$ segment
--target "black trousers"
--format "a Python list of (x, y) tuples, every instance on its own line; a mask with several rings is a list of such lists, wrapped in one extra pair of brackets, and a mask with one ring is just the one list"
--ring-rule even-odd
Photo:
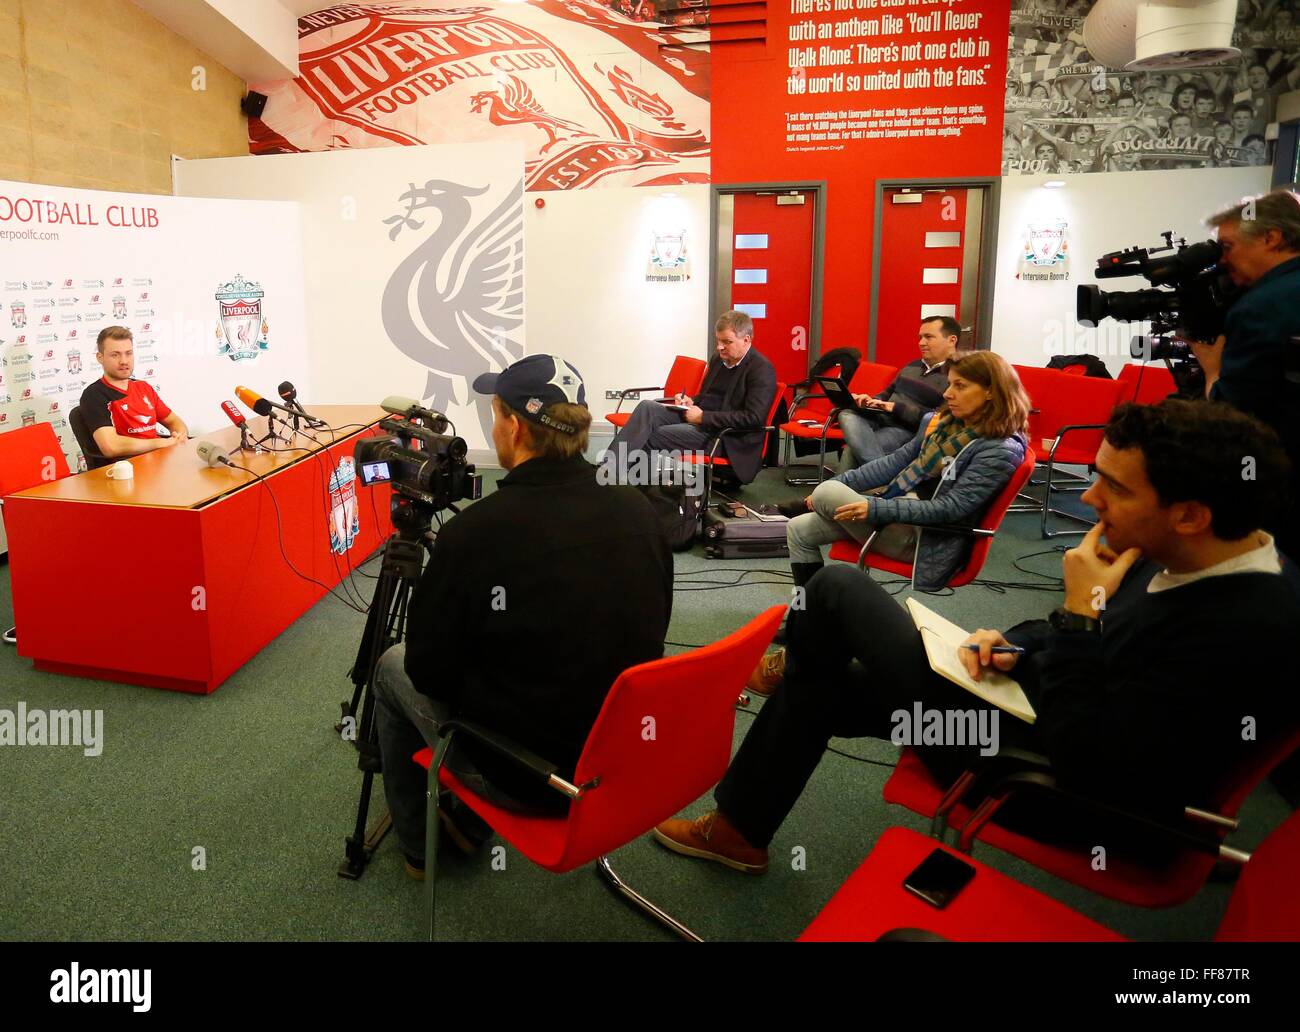
[[(766, 847), (800, 796), (832, 737), (874, 737), (890, 740), (896, 710), (913, 711), (916, 702), (925, 710), (986, 712), (985, 721), (996, 720), (998, 745), (1042, 751), (1030, 727), (931, 671), (920, 636), (908, 612), (878, 584), (854, 567), (836, 564), (821, 571), (808, 582), (804, 609), (791, 611), (788, 619), (785, 681), (764, 704), (714, 795), (719, 809), (754, 847)], [(922, 746), (920, 754), (928, 766), (947, 784), (980, 755), (979, 744)]]

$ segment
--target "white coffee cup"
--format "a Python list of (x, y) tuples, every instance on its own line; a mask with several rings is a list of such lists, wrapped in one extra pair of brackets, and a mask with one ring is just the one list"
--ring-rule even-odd
[(129, 461), (123, 460), (119, 460), (112, 465), (106, 472), (106, 476), (111, 479), (120, 480), (128, 480), (133, 479), (134, 473), (133, 466)]

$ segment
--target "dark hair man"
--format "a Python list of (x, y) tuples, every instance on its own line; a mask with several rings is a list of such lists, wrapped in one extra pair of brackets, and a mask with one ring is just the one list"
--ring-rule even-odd
[[(1300, 198), (1282, 189), (1231, 206), (1206, 221), (1215, 229), (1223, 251), (1222, 263), (1236, 285), (1245, 289), (1227, 313), (1223, 336), (1213, 344), (1201, 343), (1192, 345), (1206, 378), (1207, 397), (1224, 401), (1277, 429), (1292, 464), (1293, 492), (1297, 486), (1295, 475), (1300, 468), (1300, 432), (1295, 425), (1300, 416), (1294, 395), (1288, 394), (1287, 375), (1288, 354), (1294, 361), (1296, 349), (1289, 340), (1300, 335)], [(1293, 559), (1300, 555), (1300, 519), (1294, 502), (1290, 513), (1279, 526), (1279, 548)]]
[[(680, 453), (707, 451), (722, 429), (759, 430), (766, 422), (776, 391), (776, 370), (769, 359), (753, 347), (754, 327), (749, 315), (740, 311), (728, 311), (715, 321), (715, 353), (709, 361), (698, 399), (680, 395), (673, 400), (675, 409), (651, 399), (639, 402), (625, 426), (615, 436), (602, 460), (614, 465), (609, 479), (618, 480), (629, 467), (628, 456), (637, 451)], [(730, 433), (724, 438), (720, 453), (727, 458), (736, 476), (745, 484), (753, 480), (760, 470), (765, 436), (760, 433)]]
[[(131, 379), (134, 368), (133, 336), (130, 330), (122, 326), (110, 326), (100, 331), (97, 338), (96, 358), (103, 368), (103, 377), (84, 388), (78, 407), (101, 454), (109, 459), (119, 459), (182, 443), (189, 437), (188, 428), (182, 419), (167, 406), (148, 382)], [(160, 422), (172, 436), (158, 436), (158, 426)]]
[(854, 468), (890, 452), (911, 440), (917, 432), (922, 415), (936, 407), (948, 385), (948, 366), (960, 348), (961, 326), (955, 319), (946, 316), (922, 320), (918, 333), (919, 358), (901, 368), (893, 381), (878, 396), (854, 395), (854, 400), (879, 414), (867, 416), (843, 411), (838, 420), (847, 445), (843, 468)]
[[(598, 485), (595, 468), (583, 458), (590, 422), (583, 382), (573, 365), (550, 355), (534, 355), (473, 381), (475, 392), (493, 395), (493, 443), (505, 475), (496, 491), (452, 518), (439, 532), (431, 559), (410, 601), (407, 640), (381, 656), (374, 684), (385, 793), (409, 874), (423, 878), (426, 774), (410, 760), (415, 751), (436, 741), (437, 725), (453, 716), (474, 721), (551, 761), (569, 780), (608, 690), (625, 667), (660, 658), (672, 605), (673, 557), (651, 506), (636, 489)], [(514, 761), (463, 737), (455, 740), (445, 762), (458, 778), (499, 806), (526, 812), (564, 810), (566, 799), (523, 773)], [(491, 833), (469, 810), (447, 804), (441, 816), (451, 838), (467, 852)]]
[[(1286, 482), (1286, 460), (1270, 429), (1225, 405), (1173, 400), (1154, 406), (1123, 405), (1113, 414), (1095, 463), (1099, 477), (1083, 498), (1097, 509), (1100, 522), (1063, 558), (1064, 603), (1049, 620), (1026, 622), (1004, 633), (980, 629), (966, 639), (980, 648), (958, 652), (973, 678), (989, 666), (1013, 672), (1037, 713), (1033, 725), (1009, 717), (931, 671), (920, 634), (908, 615), (880, 585), (847, 564), (826, 569), (809, 581), (805, 609), (790, 612), (785, 680), (763, 706), (715, 794), (718, 808), (698, 819), (665, 821), (654, 833), (671, 850), (758, 874), (767, 868), (767, 845), (798, 798), (833, 735), (890, 738), (900, 710), (983, 711), (999, 720), (999, 743), (1046, 755), (1063, 787), (1174, 821), (1187, 805), (1203, 804), (1242, 758), (1300, 723), (1300, 696), (1279, 672), (1290, 668), (1291, 645), (1300, 627), (1300, 595), (1292, 566), (1284, 573), (1266, 524)], [(949, 743), (920, 750), (926, 762), (954, 776), (974, 754)], [(990, 652), (1005, 644), (1023, 647), (1024, 656)]]

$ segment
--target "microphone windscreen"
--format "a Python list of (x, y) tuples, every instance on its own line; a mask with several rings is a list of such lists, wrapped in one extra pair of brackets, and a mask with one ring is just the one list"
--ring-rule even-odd
[(278, 392), (283, 401), (289, 402), (296, 399), (296, 389), (292, 383), (288, 381), (284, 381), (278, 387)]
[(262, 399), (257, 393), (243, 386), (236, 386), (235, 391), (236, 395), (243, 404), (255, 411), (257, 402)]
[(246, 419), (233, 402), (227, 401), (223, 401), (221, 407), (231, 421), (238, 426), (246, 423)]
[(267, 416), (271, 414), (273, 410), (273, 404), (264, 398), (258, 397), (252, 406), (256, 414), (260, 416)]
[(212, 467), (219, 463), (224, 456), (222, 450), (214, 443), (210, 441), (200, 441), (197, 446), (196, 450), (199, 457), (210, 467)]

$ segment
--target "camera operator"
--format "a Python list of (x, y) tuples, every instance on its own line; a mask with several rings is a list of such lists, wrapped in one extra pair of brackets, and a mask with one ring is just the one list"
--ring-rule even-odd
[[(534, 355), (473, 381), (474, 391), (493, 396), (493, 443), (505, 475), (494, 493), (452, 518), (438, 534), (429, 564), (411, 598), (406, 642), (386, 651), (376, 669), (374, 685), (385, 794), (410, 876), (423, 879), (426, 775), (410, 758), (419, 748), (436, 743), (438, 724), (454, 717), (476, 722), (558, 765), (558, 775), (570, 780), (588, 734), (615, 679), (629, 666), (660, 658), (672, 606), (673, 557), (651, 505), (635, 488), (598, 485), (595, 468), (583, 458), (590, 422), (583, 383), (575, 367), (554, 356)], [(454, 740), (445, 762), (459, 779), (499, 807), (527, 813), (563, 812), (568, 801), (507, 758), (462, 735)], [(490, 829), (467, 809), (448, 800), (439, 813), (450, 839), (469, 852), (490, 835)]]
[(1287, 393), (1285, 370), (1291, 336), (1300, 336), (1300, 199), (1290, 191), (1278, 190), (1223, 210), (1206, 221), (1217, 233), (1223, 252), (1222, 263), (1236, 286), (1245, 290), (1226, 314), (1224, 333), (1215, 343), (1193, 343), (1193, 350), (1205, 375), (1207, 398), (1225, 401), (1276, 429), (1292, 463), (1292, 502), (1278, 533), (1280, 550), (1293, 557), (1300, 556), (1300, 529), (1297, 525), (1296, 472), (1300, 462), (1300, 434), (1294, 426), (1300, 415)]

